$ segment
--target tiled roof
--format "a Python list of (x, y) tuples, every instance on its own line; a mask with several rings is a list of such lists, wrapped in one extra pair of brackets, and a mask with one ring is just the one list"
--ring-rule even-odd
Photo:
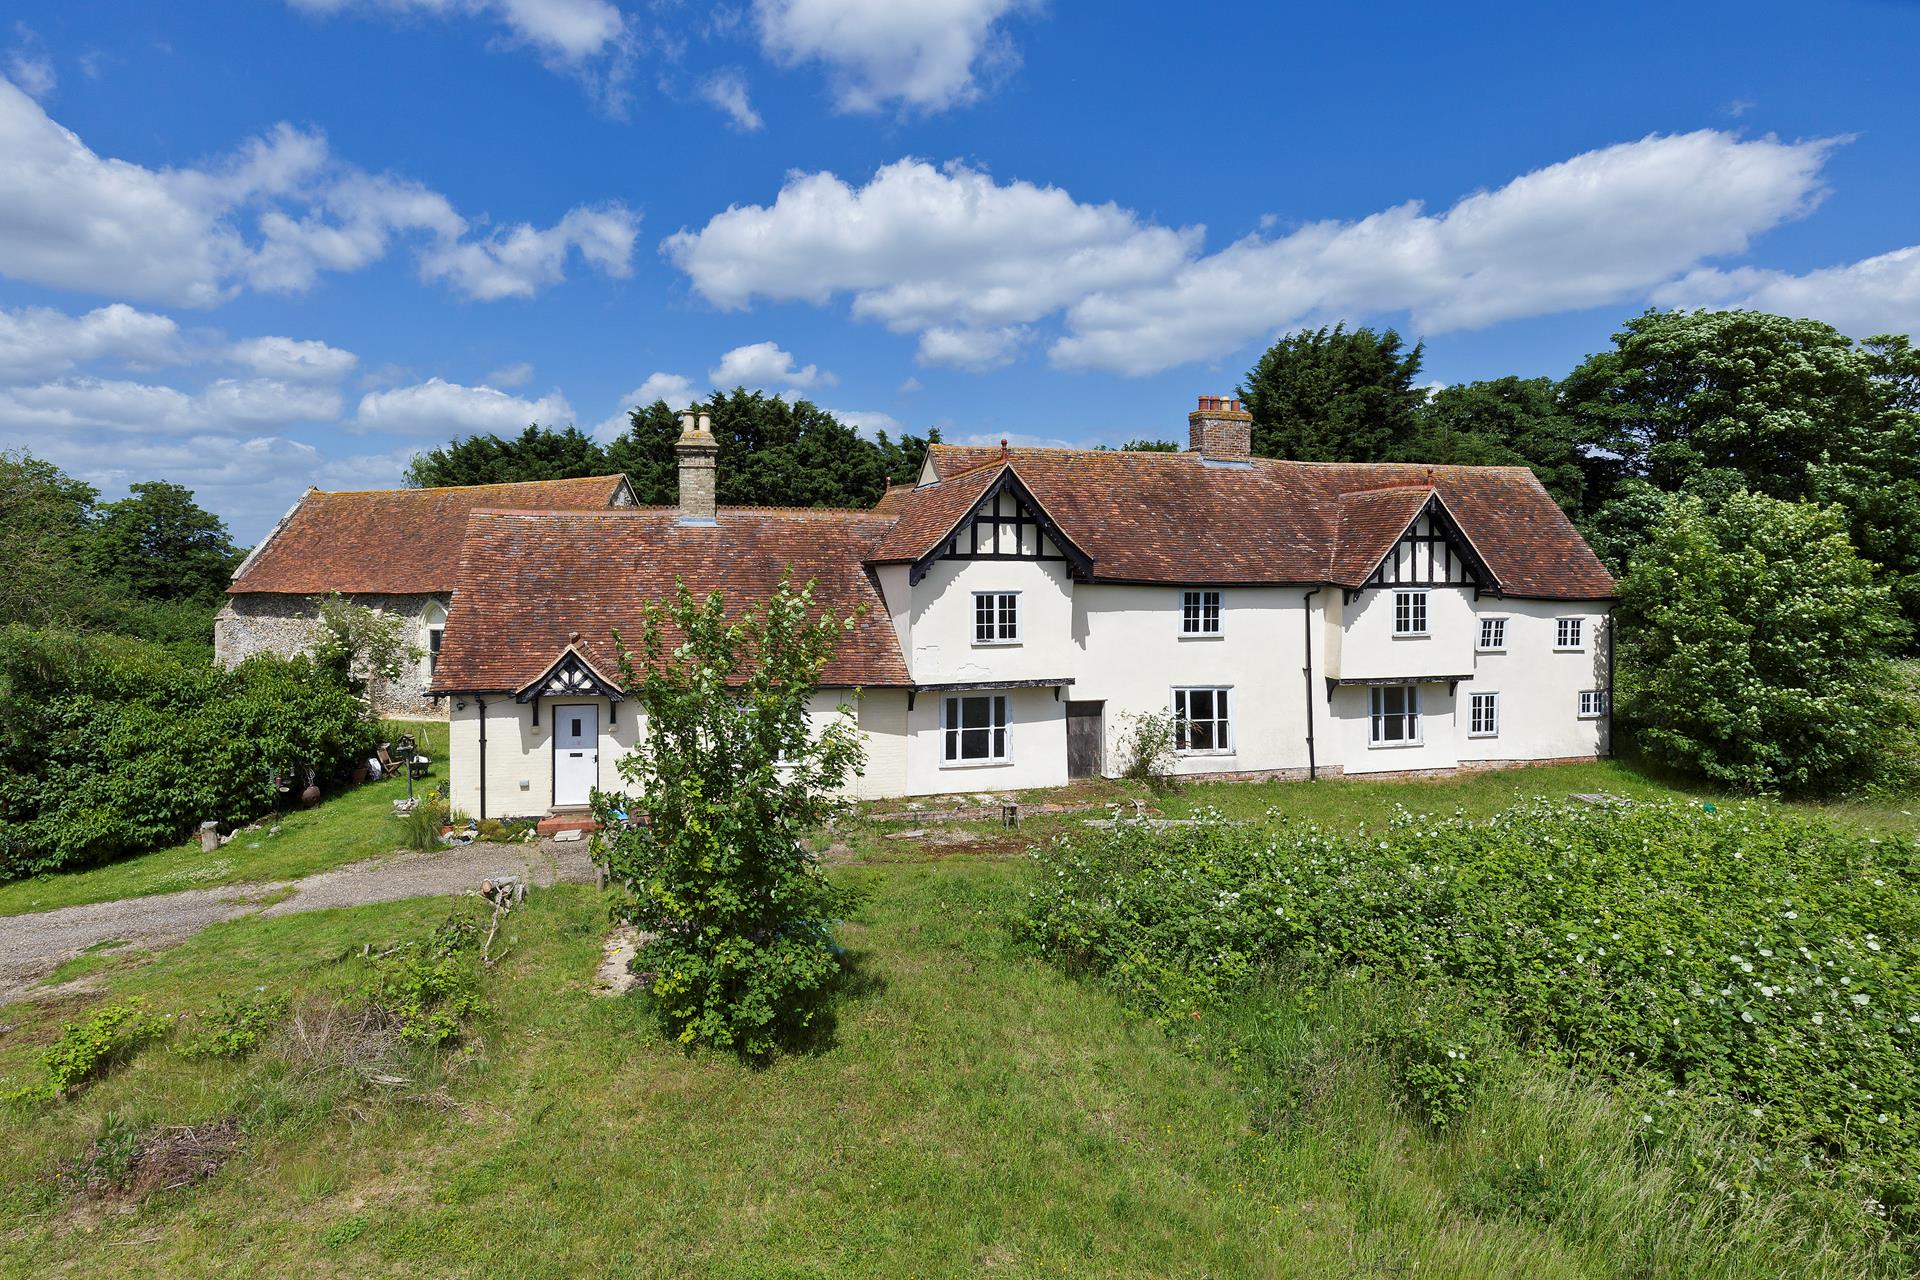
[(897, 500), (890, 513), (896, 521), (888, 534), (876, 546), (868, 559), (880, 563), (916, 560), (943, 540), (1006, 471), (996, 455), (994, 463), (936, 485), (924, 487)]
[(310, 595), (327, 593), (444, 594), (453, 590), (468, 513), (481, 506), (548, 510), (609, 508), (624, 491), (625, 476), (612, 476), (444, 488), (328, 492), (312, 489), (243, 564), (228, 590), (230, 594), (263, 593)]
[(436, 670), (435, 693), (513, 691), (544, 671), (571, 642), (602, 672), (618, 672), (614, 629), (632, 646), (640, 642), (643, 605), (672, 598), (678, 577), (697, 595), (719, 589), (731, 605), (765, 600), (790, 566), (796, 583), (814, 578), (816, 602), (840, 617), (866, 606), (820, 680), (834, 687), (904, 686), (911, 682), (886, 606), (864, 563), (894, 521), (858, 510), (721, 508), (714, 527), (681, 527), (673, 507), (586, 512), (475, 511), (469, 519), (456, 587)]
[[(1354, 563), (1376, 547), (1382, 556), (1418, 510), (1430, 483), (1493, 573), (1505, 595), (1544, 599), (1607, 599), (1615, 592), (1612, 578), (1535, 476), (1525, 467), (1465, 467), (1391, 463), (1316, 463), (1257, 458), (1244, 465), (1208, 465), (1192, 453), (1015, 449), (1003, 455), (1049, 514), (1091, 558), (1096, 580), (1168, 583), (1253, 584), (1347, 582)], [(941, 484), (922, 487), (900, 504), (900, 527), (886, 545), (889, 553), (908, 559), (934, 547), (944, 530), (927, 535), (918, 553), (909, 550), (921, 533), (937, 527), (966, 491), (1000, 469), (1002, 448), (934, 445), (931, 452)], [(955, 496), (934, 497), (959, 482)]]

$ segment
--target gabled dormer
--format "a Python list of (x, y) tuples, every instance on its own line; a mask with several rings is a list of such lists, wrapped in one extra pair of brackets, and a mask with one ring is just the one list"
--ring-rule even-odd
[(1044, 511), (1011, 467), (1006, 467), (943, 541), (915, 562), (910, 581), (917, 584), (936, 560), (1019, 560), (1064, 563), (1073, 577), (1084, 578), (1090, 573), (1091, 563)]
[(1429, 488), (1381, 490), (1352, 495), (1345, 500), (1340, 558), (1334, 578), (1346, 588), (1345, 598), (1350, 603), (1368, 588), (1452, 587), (1471, 588), (1476, 595), (1499, 592), (1497, 580), (1438, 492)]

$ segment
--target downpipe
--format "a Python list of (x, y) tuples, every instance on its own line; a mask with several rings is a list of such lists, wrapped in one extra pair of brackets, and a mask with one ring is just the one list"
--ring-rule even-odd
[(1309, 760), (1309, 781), (1317, 780), (1314, 704), (1315, 692), (1312, 653), (1313, 623), (1311, 608), (1313, 599), (1323, 589), (1317, 586), (1303, 593), (1303, 634), (1305, 663), (1304, 668), (1306, 695), (1306, 743)]

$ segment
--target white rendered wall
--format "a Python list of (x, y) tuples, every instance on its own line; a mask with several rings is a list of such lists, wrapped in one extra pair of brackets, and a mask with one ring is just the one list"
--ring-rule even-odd
[[(1505, 653), (1476, 653), (1472, 683), (1462, 683), (1458, 749), (1461, 760), (1548, 759), (1606, 753), (1608, 717), (1581, 719), (1578, 715), (1579, 692), (1608, 689), (1606, 612), (1592, 603), (1482, 599), (1480, 617), (1505, 617)], [(1499, 692), (1499, 734), (1492, 738), (1469, 737), (1466, 698), (1468, 691)], [(1556, 651), (1557, 618), (1582, 618), (1582, 647), (1576, 652)]]
[(945, 765), (940, 705), (947, 696), (963, 696), (966, 691), (921, 691), (908, 717), (907, 794), (922, 795), (967, 792), (994, 792), (1065, 785), (1067, 779), (1065, 712), (1066, 690), (1057, 700), (1051, 688), (1015, 688), (978, 691), (985, 695), (1005, 695), (1009, 700), (1009, 757), (1008, 761)]
[[(541, 699), (539, 726), (532, 724), (532, 704), (519, 704), (510, 697), (496, 695), (486, 698), (486, 799), (484, 815), (489, 818), (544, 816), (552, 806), (552, 737), (555, 701)], [(464, 695), (450, 700), (448, 777), (452, 807), (475, 818), (483, 816), (480, 797), (480, 699)], [(609, 723), (609, 702), (604, 698), (567, 698), (557, 705), (595, 705), (599, 721), (598, 788), (619, 791), (618, 760), (640, 737), (637, 709), (631, 701), (619, 705), (616, 723)]]
[[(1338, 647), (1337, 666), (1327, 674), (1350, 679), (1460, 675), (1472, 673), (1477, 626), (1472, 588), (1442, 587), (1426, 588), (1429, 632), (1423, 636), (1395, 636), (1395, 587), (1367, 588), (1357, 600), (1343, 606), (1343, 633)], [(1327, 594), (1340, 595), (1340, 588), (1327, 588)]]
[(1303, 650), (1306, 636), (1302, 588), (1221, 588), (1222, 628), (1218, 637), (1181, 635), (1182, 587), (1082, 584), (1075, 591), (1073, 632), (1079, 649), (1071, 669), (1076, 683), (1064, 694), (1076, 700), (1104, 700), (1104, 771), (1116, 777), (1124, 766), (1123, 745), (1134, 716), (1171, 712), (1174, 687), (1228, 687), (1232, 736), (1231, 751), (1177, 756), (1175, 770), (1179, 775), (1306, 768), (1306, 685)]
[(1328, 725), (1320, 764), (1340, 766), (1347, 774), (1452, 768), (1459, 763), (1455, 729), (1456, 707), (1464, 707), (1469, 683), (1462, 682), (1454, 695), (1444, 683), (1419, 684), (1422, 722), (1421, 741), (1417, 744), (1398, 743), (1375, 746), (1370, 741), (1371, 690), (1365, 686), (1342, 686), (1335, 689), (1329, 703)]
[[(908, 666), (916, 683), (1058, 679), (1073, 676), (1077, 654), (1073, 639), (1073, 585), (1062, 561), (986, 560), (937, 560), (910, 594)], [(977, 592), (1018, 592), (1019, 641), (1009, 644), (980, 644), (975, 641), (973, 596)]]

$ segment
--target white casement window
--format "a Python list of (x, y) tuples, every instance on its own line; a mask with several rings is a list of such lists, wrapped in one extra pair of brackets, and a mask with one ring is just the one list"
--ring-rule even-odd
[(1594, 690), (1590, 691), (1581, 691), (1578, 696), (1578, 717), (1584, 719), (1595, 719), (1605, 714), (1607, 709), (1607, 695), (1605, 691)]
[(1480, 631), (1478, 649), (1483, 652), (1505, 652), (1506, 625), (1507, 619), (1503, 617), (1483, 617), (1480, 622)]
[(1019, 642), (1018, 615), (1018, 593), (1006, 592), (975, 592), (974, 597), (974, 644), (979, 645), (1012, 644)]
[(1396, 591), (1394, 597), (1394, 622), (1393, 635), (1398, 636), (1425, 636), (1429, 633), (1428, 624), (1428, 593), (1424, 591)]
[(1376, 746), (1417, 745), (1422, 742), (1422, 732), (1419, 689), (1416, 685), (1374, 686), (1371, 690), (1370, 743)]
[(1233, 749), (1229, 687), (1185, 687), (1172, 690), (1176, 752), (1185, 754), (1230, 753)]
[(1562, 651), (1577, 651), (1583, 648), (1583, 619), (1578, 617), (1562, 617), (1556, 619), (1556, 636), (1555, 649)]
[(945, 697), (942, 707), (943, 759), (946, 765), (962, 765), (1000, 763), (1010, 760), (1008, 697), (1004, 695), (973, 695)]
[(1473, 692), (1470, 696), (1469, 721), (1469, 736), (1481, 738), (1496, 737), (1499, 733), (1499, 694), (1495, 692)]
[(1180, 632), (1181, 636), (1217, 636), (1222, 634), (1222, 593), (1217, 590), (1187, 590), (1182, 593), (1181, 625)]

